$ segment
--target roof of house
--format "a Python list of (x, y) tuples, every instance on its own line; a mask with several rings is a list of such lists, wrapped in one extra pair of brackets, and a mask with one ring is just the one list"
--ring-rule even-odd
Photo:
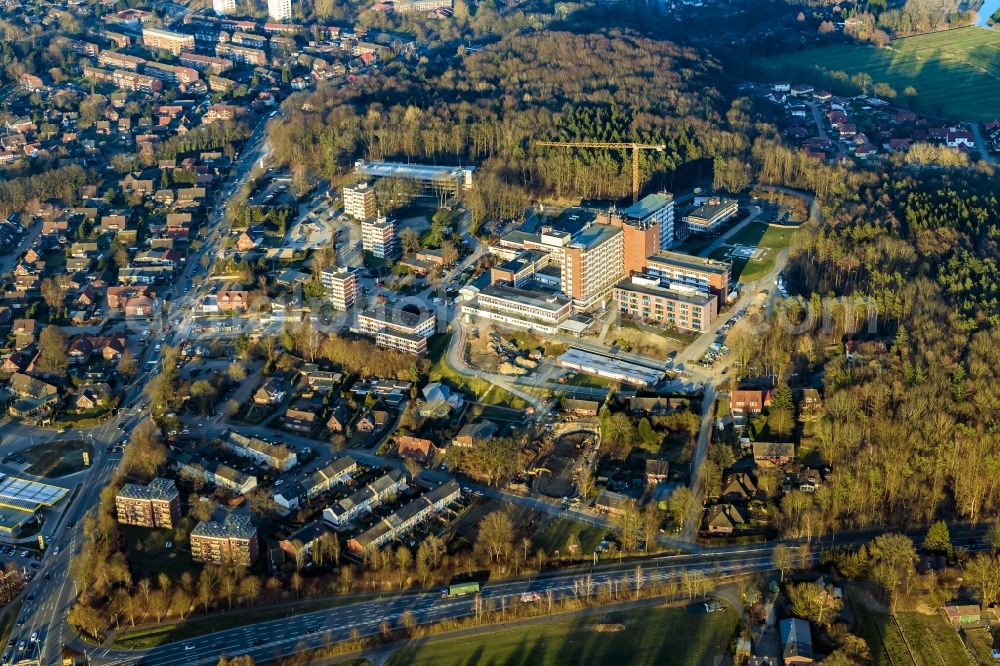
[(804, 657), (809, 659), (813, 658), (813, 651), (810, 626), (808, 621), (798, 618), (788, 618), (780, 621), (779, 625), (782, 645), (782, 656), (786, 659), (793, 657)]

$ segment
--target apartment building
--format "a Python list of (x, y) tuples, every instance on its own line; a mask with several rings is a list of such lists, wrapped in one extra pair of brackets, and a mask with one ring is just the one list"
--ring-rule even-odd
[(462, 305), (462, 313), (470, 322), (473, 317), (485, 318), (505, 326), (524, 329), (544, 334), (551, 334), (556, 332), (560, 324), (572, 314), (572, 299), (563, 296), (518, 288), (502, 283), (487, 286), (477, 294), (475, 298)]
[(326, 290), (327, 295), (335, 309), (345, 311), (352, 307), (357, 297), (358, 291), (358, 278), (356, 273), (345, 268), (325, 269), (321, 274), (321, 282)]
[(291, 0), (267, 0), (268, 12), (270, 19), (277, 21), (287, 21), (291, 19), (292, 15), (292, 5)]
[(738, 204), (737, 200), (715, 197), (711, 197), (686, 216), (684, 220), (686, 224), (688, 233), (707, 234), (712, 233), (720, 226), (738, 212)]
[(434, 333), (436, 325), (436, 315), (432, 312), (418, 312), (381, 306), (367, 308), (357, 315), (357, 328), (360, 333), (373, 337), (378, 346), (418, 355), (427, 354), (427, 339)]
[(635, 275), (619, 283), (614, 289), (614, 299), (619, 311), (623, 315), (666, 326), (671, 326), (684, 331), (702, 332), (707, 330), (718, 314), (718, 303), (715, 296), (690, 287), (665, 288), (661, 286), (658, 278)]
[(111, 78), (112, 82), (117, 86), (125, 90), (152, 93), (157, 93), (162, 91), (162, 83), (158, 78), (129, 71), (121, 70), (113, 70)]
[(215, 53), (216, 57), (227, 59), (233, 62), (254, 65), (267, 65), (267, 56), (265, 52), (259, 49), (224, 42), (220, 42), (215, 47)]
[(180, 63), (185, 66), (200, 71), (204, 71), (216, 74), (225, 72), (233, 67), (233, 62), (225, 58), (221, 58), (191, 53), (183, 53), (178, 58)]
[(137, 72), (145, 66), (147, 62), (146, 59), (139, 57), (113, 51), (106, 50), (101, 52), (98, 58), (98, 64), (104, 67), (131, 71)]
[(125, 484), (116, 495), (116, 505), (118, 522), (122, 524), (153, 528), (173, 529), (180, 517), (180, 505), (179, 494), (174, 481), (156, 477), (146, 486), (130, 483)]
[(659, 278), (663, 285), (676, 284), (693, 287), (716, 296), (720, 305), (728, 301), (731, 278), (731, 265), (728, 263), (672, 251), (661, 251), (648, 258), (644, 273)]
[(200, 78), (197, 70), (188, 67), (172, 65), (152, 61), (147, 63), (144, 71), (147, 75), (155, 77), (167, 82), (174, 83), (188, 84), (198, 80)]
[(361, 182), (356, 184), (345, 186), (343, 190), (344, 213), (356, 219), (365, 220), (376, 216), (376, 195), (374, 187), (367, 182)]
[(218, 15), (223, 15), (235, 13), (237, 9), (237, 4), (236, 0), (213, 0), (213, 4), (212, 4), (214, 12)]
[(285, 471), (295, 466), (298, 462), (296, 452), (285, 445), (272, 444), (257, 438), (245, 436), (235, 432), (228, 432), (221, 441), (223, 447), (239, 456), (249, 458), (274, 469)]
[(190, 533), (190, 546), (193, 560), (198, 562), (242, 566), (250, 566), (255, 562), (259, 554), (259, 543), (257, 531), (248, 516), (229, 513), (222, 522), (209, 520), (200, 522)]
[(178, 57), (183, 52), (195, 50), (195, 39), (194, 35), (179, 33), (158, 28), (143, 27), (143, 44), (147, 50), (156, 50), (161, 49), (169, 52)]
[(363, 250), (371, 253), (380, 260), (393, 257), (397, 252), (398, 239), (395, 221), (384, 217), (365, 219), (362, 223), (362, 242)]
[[(602, 224), (592, 224), (574, 237), (564, 238), (560, 233), (559, 253), (562, 259), (561, 286), (563, 293), (573, 299), (575, 310), (587, 310), (607, 297), (616, 283), (620, 281), (624, 275), (624, 235), (621, 228)], [(542, 240), (546, 242), (544, 233)]]

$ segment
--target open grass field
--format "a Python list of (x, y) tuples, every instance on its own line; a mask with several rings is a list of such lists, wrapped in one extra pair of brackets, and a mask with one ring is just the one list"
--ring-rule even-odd
[(81, 471), (85, 468), (83, 457), (83, 452), (87, 452), (92, 459), (94, 454), (93, 447), (88, 443), (81, 440), (56, 440), (48, 442), (37, 444), (19, 452), (29, 464), (26, 470), (29, 474), (51, 478), (57, 478)]
[[(479, 636), (438, 641), (400, 650), (387, 662), (392, 666), (478, 666), (508, 664), (530, 664), (534, 666), (564, 666), (620, 664), (635, 666), (667, 664), (674, 666), (697, 666), (715, 663), (715, 657), (726, 653), (737, 622), (736, 613), (730, 609), (712, 614), (690, 615), (682, 608), (665, 608), (661, 607), (609, 613), (606, 617), (585, 617), (497, 630), (486, 638)], [(623, 624), (621, 631), (601, 632), (596, 629), (597, 624)]]
[[(863, 72), (868, 74), (874, 83), (888, 83), (898, 94), (896, 102), (929, 114), (968, 121), (988, 120), (997, 116), (1000, 108), (1000, 31), (973, 26), (964, 28), (894, 40), (885, 48), (861, 45), (838, 45), (754, 60), (751, 66), (752, 76), (770, 80), (804, 80), (845, 93), (850, 90), (837, 90), (828, 73), (840, 71), (851, 76)], [(917, 92), (915, 99), (909, 101), (902, 93), (907, 86), (913, 86)]]
[(557, 550), (564, 551), (570, 536), (573, 535), (580, 546), (580, 552), (589, 556), (606, 536), (608, 531), (596, 526), (586, 525), (576, 521), (561, 518), (557, 518), (546, 525), (532, 537), (532, 551), (541, 548), (548, 554), (552, 555)]
[[(788, 249), (798, 228), (775, 227), (754, 221), (726, 240), (727, 245), (723, 245), (708, 255), (714, 259), (732, 262), (734, 276), (741, 282), (748, 283), (760, 279), (774, 268), (776, 257), (782, 251)], [(740, 256), (732, 256), (731, 252), (734, 246), (764, 250), (759, 256), (752, 257)]]
[(958, 634), (940, 615), (901, 611), (897, 613), (897, 623), (893, 621), (888, 613), (867, 603), (863, 594), (851, 589), (848, 593), (855, 613), (858, 631), (871, 648), (873, 666), (889, 666), (901, 664), (912, 664), (916, 666), (974, 666)]

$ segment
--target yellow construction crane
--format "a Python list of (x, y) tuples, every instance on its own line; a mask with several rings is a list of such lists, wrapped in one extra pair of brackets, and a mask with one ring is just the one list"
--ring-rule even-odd
[(637, 202), (639, 191), (639, 150), (655, 150), (662, 153), (667, 146), (660, 144), (645, 144), (633, 142), (611, 142), (589, 141), (536, 141), (534, 145), (542, 147), (594, 148), (613, 149), (632, 149), (632, 181), (633, 203)]

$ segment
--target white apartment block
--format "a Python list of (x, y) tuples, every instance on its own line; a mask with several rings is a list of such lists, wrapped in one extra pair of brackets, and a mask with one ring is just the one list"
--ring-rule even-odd
[(213, 10), (218, 15), (224, 15), (234, 13), (237, 8), (237, 4), (236, 0), (213, 0)]
[(341, 268), (325, 269), (321, 274), (321, 281), (334, 308), (345, 311), (352, 307), (357, 297), (358, 291), (358, 278), (355, 272)]
[(275, 21), (286, 21), (291, 19), (292, 15), (292, 7), (291, 0), (267, 0), (269, 18)]

